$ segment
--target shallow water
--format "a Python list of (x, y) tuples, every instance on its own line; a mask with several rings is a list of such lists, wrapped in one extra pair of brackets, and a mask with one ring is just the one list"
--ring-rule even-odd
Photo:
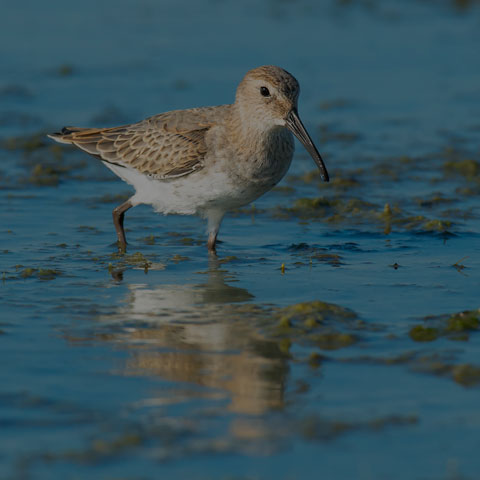
[[(12, 479), (90, 478), (95, 479), (207, 478), (212, 479), (326, 478), (333, 479), (473, 479), (478, 477), (479, 384), (480, 155), (480, 66), (478, 59), (480, 12), (477, 2), (376, 1), (158, 2), (127, 2), (21, 2), (3, 6), (0, 21), (0, 193), (2, 204), (0, 231), (0, 337), (3, 367), (0, 371), (0, 478)], [(127, 212), (128, 253), (118, 256), (110, 211), (130, 194), (129, 188), (89, 156), (50, 143), (43, 134), (65, 125), (115, 125), (171, 109), (231, 102), (237, 82), (248, 69), (265, 63), (278, 64), (295, 74), (301, 83), (300, 112), (327, 163), (333, 181), (322, 185), (313, 163), (299, 145), (290, 173), (274, 191), (224, 220), (217, 259), (207, 258), (203, 221), (188, 217), (162, 217), (142, 206)]]

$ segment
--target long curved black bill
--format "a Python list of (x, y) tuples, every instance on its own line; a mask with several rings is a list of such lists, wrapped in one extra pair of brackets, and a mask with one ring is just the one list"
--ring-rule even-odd
[(286, 119), (286, 126), (299, 140), (310, 154), (318, 167), (319, 168), (322, 179), (327, 182), (329, 181), (329, 176), (325, 165), (318, 151), (313, 142), (302, 123), (299, 117), (296, 109), (292, 109)]

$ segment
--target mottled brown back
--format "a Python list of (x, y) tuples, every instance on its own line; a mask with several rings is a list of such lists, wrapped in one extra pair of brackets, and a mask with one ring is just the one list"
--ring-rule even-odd
[(137, 123), (118, 127), (94, 129), (71, 127), (64, 128), (61, 133), (51, 135), (55, 140), (66, 143), (70, 143), (95, 156), (107, 162), (121, 166), (132, 168), (160, 179), (168, 179), (184, 176), (203, 168), (207, 147), (205, 139), (206, 134), (210, 128), (222, 119), (229, 106), (221, 106), (172, 111), (151, 117)]

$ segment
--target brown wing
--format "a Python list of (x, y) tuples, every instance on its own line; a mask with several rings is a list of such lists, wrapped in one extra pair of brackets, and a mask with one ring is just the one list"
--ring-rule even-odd
[(205, 141), (205, 135), (214, 123), (215, 114), (212, 110), (223, 107), (211, 107), (195, 109), (174, 111), (152, 117), (138, 123), (118, 127), (98, 129), (88, 129), (72, 127), (65, 127), (61, 133), (51, 135), (52, 138), (60, 142), (73, 144), (85, 151), (107, 162), (126, 167), (134, 168), (143, 173), (149, 174), (161, 179), (168, 179), (186, 175), (203, 168), (207, 147)]

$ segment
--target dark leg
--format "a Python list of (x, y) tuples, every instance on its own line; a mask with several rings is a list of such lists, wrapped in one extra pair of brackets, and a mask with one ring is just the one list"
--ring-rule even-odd
[(211, 232), (209, 235), (207, 245), (209, 253), (216, 255), (216, 245), (217, 235), (218, 231), (216, 232)]
[(124, 221), (125, 212), (133, 206), (130, 201), (126, 201), (126, 202), (119, 206), (114, 209), (112, 213), (113, 218), (113, 222), (115, 227), (118, 239), (119, 246), (122, 250), (126, 250), (126, 238), (123, 225)]
[(207, 245), (209, 253), (215, 255), (216, 255), (216, 248), (217, 236), (219, 231), (220, 225), (225, 214), (224, 211), (213, 210), (208, 212), (207, 218), (208, 220), (208, 233), (209, 233)]

